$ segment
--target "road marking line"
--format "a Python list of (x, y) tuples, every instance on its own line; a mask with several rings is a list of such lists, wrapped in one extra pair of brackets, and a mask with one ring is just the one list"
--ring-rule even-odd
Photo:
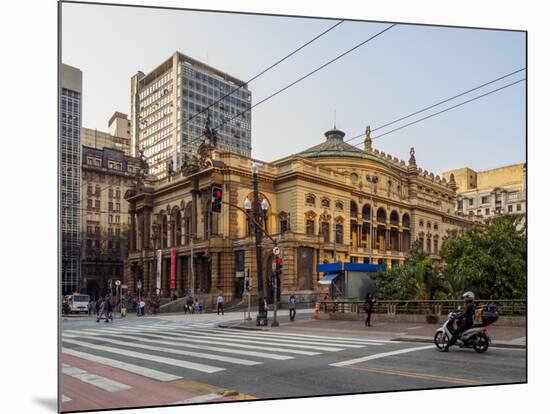
[[(267, 354), (267, 353), (244, 350), (231, 349), (207, 346), (201, 345), (200, 349), (203, 350), (217, 351), (219, 352), (236, 354), (269, 359), (282, 360), (295, 359), (292, 356), (276, 354)], [(142, 342), (147, 342), (156, 343), (188, 348), (197, 349), (196, 345), (184, 343), (185, 339), (177, 338), (171, 338), (171, 341), (149, 339), (138, 337), (140, 335), (148, 335), (146, 336), (162, 339), (167, 339), (164, 336), (149, 333), (145, 334), (134, 334), (133, 339)], [(80, 335), (88, 336), (104, 336), (121, 337), (128, 338), (123, 334), (119, 334), (110, 332), (106, 332), (102, 334), (87, 332), (80, 332)]]
[[(215, 341), (204, 339), (197, 339), (197, 336), (187, 334), (175, 333), (163, 334), (157, 333), (166, 339), (175, 339), (184, 338), (188, 342), (221, 345), (219, 341)], [(270, 347), (269, 350), (278, 352), (311, 356), (320, 355), (319, 352), (306, 351), (274, 347)], [(265, 346), (249, 345), (227, 341), (224, 341), (223, 345), (225, 346), (236, 347), (246, 349), (258, 349), (263, 351), (267, 350)], [(128, 334), (128, 331), (118, 330), (110, 327), (107, 331)], [(148, 332), (140, 333), (130, 332), (134, 335), (143, 335), (156, 336)], [(102, 334), (94, 334), (98, 336)]]
[(407, 328), (405, 329), (409, 330), (414, 330), (419, 329), (424, 327), (422, 326), (416, 326)]
[(73, 377), (83, 382), (90, 384), (103, 390), (109, 392), (114, 392), (133, 388), (131, 386), (97, 375), (67, 364), (63, 364), (62, 369), (62, 373), (69, 376)]
[[(210, 344), (232, 346), (244, 348), (265, 350), (267, 345), (277, 345), (269, 347), (270, 350), (286, 353), (290, 353), (313, 356), (321, 354), (319, 352), (296, 350), (298, 349), (289, 349), (277, 347), (278, 346), (282, 346), (282, 344), (272, 344), (260, 341), (248, 341), (226, 338), (212, 337), (218, 341), (210, 340), (213, 338), (202, 337), (190, 334), (175, 333), (169, 332), (171, 333), (163, 334), (169, 338), (175, 336), (188, 338), (188, 342), (206, 343)], [(124, 333), (133, 332), (140, 332), (133, 330), (127, 331), (118, 331)], [(260, 345), (248, 345), (241, 342), (248, 342)], [(310, 347), (293, 346), (295, 347), (311, 349)], [(339, 351), (343, 349), (333, 349)]]
[[(386, 340), (381, 340), (364, 338), (354, 338), (342, 337), (322, 336), (314, 335), (298, 334), (285, 332), (284, 335), (289, 336), (293, 336), (306, 338), (321, 339), (338, 340), (338, 339), (347, 341), (360, 343), (364, 342), (387, 343), (394, 343), (394, 341)], [(276, 335), (278, 334), (273, 334)]]
[[(130, 347), (150, 350), (179, 355), (192, 356), (199, 358), (215, 360), (242, 365), (250, 366), (262, 364), (262, 362), (248, 360), (237, 358), (228, 357), (205, 353), (186, 351), (169, 348), (145, 345), (143, 344), (137, 344), (106, 338), (101, 338), (93, 337), (98, 341), (111, 343)], [(63, 338), (79, 338), (77, 335), (63, 334)], [(151, 340), (150, 342), (158, 343), (163, 341), (157, 341)]]
[(67, 402), (72, 401), (72, 399), (63, 394), (62, 395), (62, 402)]
[(96, 350), (108, 352), (136, 358), (165, 364), (199, 371), (209, 373), (219, 372), (226, 369), (204, 364), (200, 364), (182, 360), (164, 357), (127, 350), (122, 350), (117, 348), (95, 344), (93, 343), (69, 339), (63, 339), (64, 342), (89, 348)]
[(201, 395), (184, 400), (176, 401), (170, 404), (184, 404), (201, 403), (217, 399), (223, 398), (223, 396), (219, 394), (214, 393), (210, 393), (210, 394)]
[[(381, 343), (365, 340), (359, 340), (351, 338), (347, 339), (333, 339), (329, 337), (325, 339), (321, 339), (292, 335), (285, 332), (279, 332), (275, 333), (271, 332), (237, 332), (222, 328), (215, 329), (209, 328), (211, 329), (202, 329), (202, 331), (206, 331), (218, 333), (222, 333), (240, 336), (261, 336), (267, 338), (280, 339), (298, 341), (306, 341), (309, 343), (330, 344), (351, 347), (360, 347), (366, 345), (382, 345)], [(316, 342), (309, 342), (314, 341)]]
[(420, 379), (440, 381), (450, 383), (454, 383), (462, 385), (479, 385), (483, 383), (466, 379), (452, 377), (447, 377), (428, 374), (422, 373), (402, 371), (381, 369), (380, 368), (362, 367), (353, 367), (349, 366), (345, 368), (349, 369), (365, 371), (383, 374), (401, 376), (410, 377)]
[(434, 345), (425, 346), (412, 348), (401, 349), (399, 350), (382, 353), (367, 356), (355, 359), (329, 364), (331, 366), (340, 367), (344, 366), (351, 365), (367, 361), (386, 357), (396, 355), (427, 349), (434, 348)]
[(327, 346), (331, 346), (335, 345), (348, 348), (362, 348), (366, 345), (360, 344), (347, 344), (327, 342), (322, 342), (302, 340), (295, 338), (290, 339), (288, 338), (283, 338), (273, 335), (266, 335), (246, 333), (241, 334), (237, 333), (220, 331), (221, 330), (207, 330), (210, 332), (204, 332), (204, 330), (192, 330), (186, 330), (191, 333), (195, 333), (199, 335), (215, 335), (223, 337), (235, 337), (245, 339), (249, 338), (251, 339), (270, 340), (268, 341), (289, 344), (295, 344)]
[(147, 368), (132, 364), (84, 352), (78, 351), (68, 348), (63, 348), (62, 353), (73, 356), (93, 362), (101, 363), (101, 364), (143, 376), (163, 382), (178, 380), (183, 378), (182, 376), (178, 376), (152, 369)]

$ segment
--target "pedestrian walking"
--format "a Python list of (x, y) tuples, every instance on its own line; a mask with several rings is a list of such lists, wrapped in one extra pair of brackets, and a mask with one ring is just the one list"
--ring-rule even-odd
[(101, 319), (105, 319), (106, 324), (107, 323), (109, 322), (108, 305), (107, 300), (105, 300), (101, 299), (101, 304), (100, 302), (98, 316), (96, 322), (99, 323)]
[(107, 314), (108, 320), (113, 321), (113, 308), (112, 304), (111, 299), (110, 297), (107, 301)]
[(373, 294), (369, 292), (366, 297), (365, 300), (364, 308), (367, 315), (365, 322), (365, 326), (371, 327), (371, 316), (376, 300)]
[(224, 299), (221, 293), (220, 293), (217, 298), (217, 314), (220, 315), (220, 309), (223, 316), (224, 314)]
[(143, 316), (145, 313), (145, 308), (146, 304), (142, 297), (139, 303), (138, 312), (138, 316)]
[(193, 309), (194, 301), (191, 295), (187, 299), (185, 309), (184, 307), (184, 312), (187, 313), (187, 312), (192, 313), (193, 313)]
[(194, 311), (195, 313), (199, 313), (199, 314), (201, 313), (201, 309), (202, 309), (201, 305), (198, 300), (195, 300), (194, 307)]
[(294, 295), (289, 296), (288, 305), (289, 311), (290, 321), (294, 321), (295, 320), (296, 312), (296, 300)]

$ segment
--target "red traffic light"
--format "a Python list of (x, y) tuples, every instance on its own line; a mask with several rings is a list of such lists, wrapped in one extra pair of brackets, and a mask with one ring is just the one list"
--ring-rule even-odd
[(282, 266), (283, 263), (282, 258), (281, 259), (280, 257), (276, 259), (276, 261), (277, 265)]

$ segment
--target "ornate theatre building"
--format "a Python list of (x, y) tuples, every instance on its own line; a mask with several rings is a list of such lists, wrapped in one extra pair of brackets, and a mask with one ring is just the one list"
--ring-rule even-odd
[[(321, 292), (317, 281), (323, 276), (316, 272), (316, 264), (334, 261), (385, 264), (389, 267), (404, 261), (413, 243), (417, 243), (436, 260), (447, 230), (472, 225), (477, 218), (455, 214), (456, 184), (452, 176), (449, 182), (418, 167), (413, 148), (407, 163), (373, 148), (368, 127), (363, 150), (344, 142), (344, 132), (335, 129), (325, 133), (326, 140), (318, 145), (277, 161), (262, 163), (258, 173), (261, 210), (260, 223), (281, 249), (283, 268), (279, 291), (285, 297), (292, 292), (304, 300)], [(249, 275), (253, 301), (257, 293), (256, 252), (253, 224), (246, 213), (253, 210), (253, 177), (251, 168), (255, 160), (222, 149), (216, 145), (216, 135), (206, 124), (205, 139), (194, 156), (185, 158), (180, 169), (160, 180), (149, 179), (146, 167), (135, 188), (125, 194), (131, 216), (130, 247), (125, 270), (125, 281), (130, 291), (147, 295), (159, 289), (162, 297), (175, 294), (179, 297), (199, 289), (207, 303), (221, 292), (227, 301), (242, 298), (245, 276)], [(264, 280), (271, 273), (273, 241), (264, 236), (262, 258)], [(221, 185), (223, 190), (222, 212), (211, 212), (211, 187), (214, 183)], [(269, 280), (263, 282), (265, 297), (269, 296)]]

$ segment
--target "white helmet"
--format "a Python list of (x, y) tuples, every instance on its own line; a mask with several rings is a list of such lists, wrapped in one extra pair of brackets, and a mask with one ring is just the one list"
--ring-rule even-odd
[(462, 295), (463, 300), (466, 302), (472, 302), (475, 298), (475, 296), (473, 292), (469, 291)]

